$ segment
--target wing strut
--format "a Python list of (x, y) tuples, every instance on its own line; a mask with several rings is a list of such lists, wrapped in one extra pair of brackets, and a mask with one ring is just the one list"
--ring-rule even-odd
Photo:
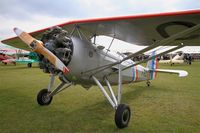
[(123, 71), (131, 67), (138, 65), (142, 63), (144, 63), (155, 58), (165, 54), (168, 53), (169, 53), (176, 50), (181, 48), (185, 46), (182, 44), (180, 44), (180, 45), (174, 48), (172, 48), (166, 51), (156, 55), (144, 60), (138, 62), (134, 64), (124, 68), (121, 70)]
[(173, 41), (179, 38), (181, 38), (188, 35), (188, 34), (192, 34), (191, 33), (196, 31), (200, 29), (200, 24), (199, 24), (195, 26), (187, 29), (181, 32), (175, 34), (167, 38), (160, 41), (156, 42), (152, 45), (150, 45), (150, 46), (139, 51), (135, 53), (128, 56), (121, 61), (122, 62), (126, 60), (134, 57), (138, 55), (146, 52), (155, 48), (159, 46), (166, 46), (170, 44), (171, 43), (173, 43)]

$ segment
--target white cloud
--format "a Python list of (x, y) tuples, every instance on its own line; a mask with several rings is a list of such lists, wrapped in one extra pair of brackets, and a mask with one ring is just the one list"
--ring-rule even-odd
[(96, 1), (92, 0), (80, 0), (76, 1), (83, 7), (81, 9), (77, 9), (77, 11), (83, 10), (82, 11), (82, 15), (88, 17), (102, 17), (109, 16), (113, 14), (117, 11), (117, 6), (113, 3), (116, 3), (112, 0), (100, 0)]
[(10, 37), (15, 36), (12, 29), (15, 27), (21, 28), (28, 32), (51, 26), (68, 21), (69, 20), (96, 17), (100, 17), (117, 16), (134, 14), (139, 13), (147, 13), (172, 11), (189, 9), (200, 8), (200, 4), (199, 0), (170, 0), (166, 1), (160, 0), (128, 0), (124, 1), (120, 0), (101, 0), (97, 1), (91, 0), (72, 0), (74, 1), (66, 0), (58, 0), (54, 1), (42, 0), (31, 0), (27, 1), (15, 0), (11, 0), (7, 1), (0, 1), (0, 15), (1, 13), (0, 20), (1, 24), (0, 33), (0, 40)]
[(58, 18), (49, 16), (39, 15), (36, 15), (32, 16), (31, 20), (26, 20), (28, 19), (23, 20), (15, 19), (9, 19), (0, 16), (1, 27), (0, 32), (1, 34), (0, 39), (6, 39), (4, 38), (15, 36), (13, 29), (14, 27), (18, 27), (25, 30), (25, 31), (29, 32), (40, 29), (55, 25), (61, 23), (71, 20), (70, 18)]
[(130, 9), (131, 9), (136, 12), (140, 13), (144, 13), (145, 11), (145, 13), (156, 12), (171, 11), (177, 10), (177, 2), (180, 0), (167, 0), (169, 1), (153, 0), (143, 1), (139, 0), (139, 1), (128, 0), (127, 3), (129, 3), (130, 7), (129, 5)]

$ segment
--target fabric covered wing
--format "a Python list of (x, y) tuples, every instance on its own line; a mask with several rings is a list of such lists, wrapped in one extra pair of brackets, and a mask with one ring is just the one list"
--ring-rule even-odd
[[(112, 37), (115, 36), (115, 38), (128, 42), (133, 44), (146, 46), (151, 45), (154, 41), (158, 41), (164, 39), (182, 31), (197, 25), (200, 24), (200, 10), (189, 10), (191, 11), (170, 12), (166, 13), (152, 14), (139, 15), (131, 16), (116, 17), (108, 18), (100, 18), (96, 19), (82, 20), (72, 21), (57, 25), (65, 29), (70, 32), (72, 31), (75, 26), (78, 26), (83, 34), (88, 38), (90, 38), (95, 35), (103, 35)], [(200, 29), (199, 29), (189, 35), (176, 39), (172, 45), (176, 45), (176, 43), (182, 42), (186, 45), (197, 46), (195, 45), (200, 45)], [(3, 43), (20, 48), (27, 49), (26, 45), (22, 45), (22, 42), (16, 37), (8, 39), (2, 41)], [(46, 28), (41, 30), (30, 33), (33, 36), (38, 39), (39, 39), (44, 32), (50, 28)]]

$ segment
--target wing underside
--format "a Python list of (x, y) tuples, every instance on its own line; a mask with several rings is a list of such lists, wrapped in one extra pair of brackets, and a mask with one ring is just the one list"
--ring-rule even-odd
[[(157, 41), (165, 39), (178, 33), (200, 24), (200, 10), (189, 10), (191, 11), (172, 12), (156, 14), (139, 15), (131, 16), (116, 17), (95, 19), (83, 20), (72, 21), (57, 25), (65, 29), (71, 33), (75, 27), (79, 27), (81, 31), (87, 38), (91, 38), (95, 35), (99, 36), (100, 35), (108, 36), (117, 38), (126, 42), (138, 45), (147, 46), (152, 44)], [(186, 45), (195, 46), (200, 44), (200, 28), (188, 35), (180, 37), (173, 41), (170, 45), (175, 45), (178, 43), (182, 42)], [(16, 37), (8, 39), (2, 41), (3, 43), (20, 48), (25, 49), (29, 48), (25, 45), (23, 45), (19, 38)], [(30, 33), (34, 38), (40, 39), (42, 35), (45, 31), (50, 28), (46, 28), (41, 30)]]

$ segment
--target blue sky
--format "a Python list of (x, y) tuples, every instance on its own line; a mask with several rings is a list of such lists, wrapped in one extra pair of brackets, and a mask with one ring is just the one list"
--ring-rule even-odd
[(0, 20), (1, 24), (0, 33), (0, 41), (9, 37), (15, 36), (12, 29), (15, 27), (19, 27), (29, 32), (57, 24), (76, 19), (82, 19), (100, 17), (118, 16), (138, 14), (141, 13), (153, 13), (174, 11), (194, 9), (200, 9), (200, 4), (199, 0), (124, 0), (126, 1), (118, 0), (60, 0), (0, 0)]

